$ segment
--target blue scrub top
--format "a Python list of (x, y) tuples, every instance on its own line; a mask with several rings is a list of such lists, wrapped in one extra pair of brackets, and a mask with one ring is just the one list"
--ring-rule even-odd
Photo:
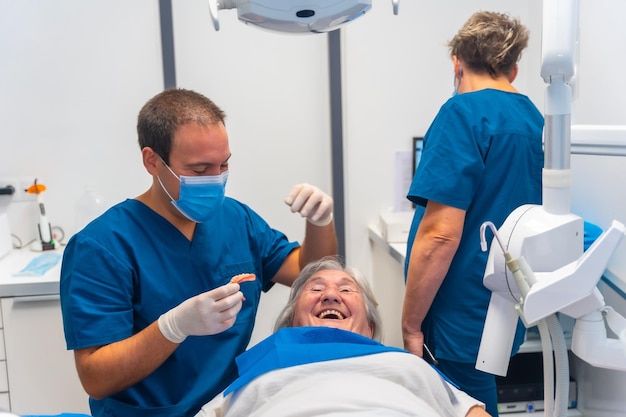
[(198, 224), (191, 242), (168, 221), (137, 200), (127, 200), (113, 207), (71, 238), (64, 252), (60, 286), (61, 303), (67, 348), (71, 350), (103, 345), (123, 340), (144, 329), (165, 312), (191, 297), (228, 283), (233, 275), (241, 273), (255, 273), (257, 280), (240, 284), (246, 299), (233, 327), (217, 335), (187, 338), (161, 366), (145, 379), (129, 388), (103, 400), (89, 399), (93, 416), (191, 416), (237, 377), (235, 357), (245, 350), (250, 339), (261, 292), (269, 289), (273, 284), (271, 280), (297, 243), (288, 241), (285, 235), (273, 229), (247, 206), (227, 197), (220, 212), (208, 222)]
[[(542, 191), (541, 178), (544, 161), (542, 145), (543, 116), (525, 95), (489, 89), (455, 95), (443, 105), (424, 138), (422, 155), (407, 196), (417, 206), (408, 239), (405, 268), (406, 272), (414, 239), (425, 210), (426, 202), (430, 200), (467, 211), (461, 242), (447, 274), (435, 298), (422, 327), (428, 345), (437, 358), (461, 362), (475, 362), (491, 293), (482, 283), (488, 254), (480, 249), (480, 227), (483, 222), (491, 221), (499, 228), (514, 209), (525, 204), (540, 204)], [(514, 351), (523, 342), (524, 328), (520, 321)]]

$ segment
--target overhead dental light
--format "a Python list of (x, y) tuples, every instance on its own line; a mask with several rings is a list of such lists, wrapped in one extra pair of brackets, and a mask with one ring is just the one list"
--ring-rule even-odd
[[(371, 7), (371, 0), (209, 0), (209, 9), (213, 25), (216, 31), (220, 29), (218, 11), (224, 9), (237, 9), (238, 17), (242, 22), (275, 31), (294, 33), (318, 33), (332, 31), (347, 23), (352, 21), (369, 11)], [(394, 14), (398, 14), (399, 0), (392, 0)]]

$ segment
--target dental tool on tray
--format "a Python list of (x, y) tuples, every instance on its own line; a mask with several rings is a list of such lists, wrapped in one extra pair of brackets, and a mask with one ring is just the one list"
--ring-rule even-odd
[(37, 179), (35, 179), (34, 184), (27, 188), (25, 191), (30, 194), (34, 194), (36, 196), (38, 217), (38, 228), (39, 240), (34, 242), (31, 246), (31, 250), (36, 251), (55, 250), (57, 245), (53, 239), (51, 227), (47, 217), (42, 194), (46, 189), (45, 185), (37, 183)]

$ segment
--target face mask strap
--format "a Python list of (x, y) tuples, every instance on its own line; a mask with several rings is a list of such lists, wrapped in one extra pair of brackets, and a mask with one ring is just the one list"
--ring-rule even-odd
[[(171, 195), (167, 190), (162, 181), (159, 175), (157, 175), (157, 178), (161, 187), (166, 194), (170, 199), (172, 202), (175, 201), (173, 197)], [(180, 181), (180, 180), (179, 176), (175, 174), (171, 168), (169, 166), (163, 159), (161, 156), (157, 155), (163, 164), (176, 179)]]
[(166, 194), (170, 199), (172, 201), (174, 201), (173, 197), (171, 195), (167, 190), (161, 180), (159, 176), (157, 176), (157, 178), (161, 187)]
[[(454, 86), (454, 91), (453, 96), (457, 95), (458, 94), (458, 90), (460, 86), (462, 75), (463, 77), (463, 68), (461, 63), (459, 61), (459, 75), (458, 79), (455, 72), (454, 74), (454, 78), (453, 82)], [(458, 85), (457, 82), (457, 78), (458, 80)]]
[(174, 177), (180, 181), (180, 177), (175, 173), (174, 172), (169, 166), (163, 159), (163, 158), (159, 156), (159, 158), (163, 164), (169, 171)]

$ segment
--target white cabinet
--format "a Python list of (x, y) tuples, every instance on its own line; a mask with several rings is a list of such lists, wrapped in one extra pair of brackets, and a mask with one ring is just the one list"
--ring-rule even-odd
[(388, 244), (377, 231), (376, 226), (370, 226), (370, 238), (372, 254), (372, 288), (379, 304), (378, 308), (383, 322), (383, 342), (387, 345), (403, 348), (403, 341), (401, 329), (401, 314), (405, 288), (404, 277), (404, 253), (406, 245), (396, 245)]
[(21, 415), (51, 415), (65, 413), (77, 413), (90, 414), (87, 395), (79, 382), (72, 351), (66, 351), (59, 296), (60, 262), (43, 276), (17, 276), (13, 274), (23, 269), (30, 261), (41, 253), (24, 249), (14, 250), (0, 261), (0, 408)]
[[(6, 353), (6, 373), (8, 377), (8, 394), (11, 412), (19, 414), (42, 414), (79, 413), (89, 414), (88, 397), (80, 385), (75, 366), (72, 352), (66, 350), (62, 324), (60, 302), (57, 295), (46, 295), (42, 296), (10, 297), (0, 299), (4, 329), (4, 345)], [(0, 393), (2, 390), (2, 372), (0, 368)]]
[(4, 332), (2, 324), (1, 315), (0, 313), (0, 381), (0, 410), (10, 410), (9, 392), (5, 350), (4, 346)]

